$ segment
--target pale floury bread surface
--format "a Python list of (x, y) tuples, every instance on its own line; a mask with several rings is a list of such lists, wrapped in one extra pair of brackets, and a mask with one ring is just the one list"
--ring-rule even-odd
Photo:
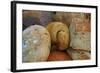
[(22, 44), (23, 44), (22, 49), (22, 61), (25, 62), (35, 62), (42, 61), (46, 61), (49, 55), (50, 51), (51, 41), (49, 33), (46, 28), (42, 27), (44, 26), (36, 25), (32, 25), (34, 26), (31, 26), (27, 28), (23, 31), (22, 36), (23, 41)]

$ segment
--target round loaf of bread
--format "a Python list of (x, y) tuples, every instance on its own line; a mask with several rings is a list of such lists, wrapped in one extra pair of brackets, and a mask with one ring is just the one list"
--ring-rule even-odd
[(47, 29), (42, 26), (38, 25), (33, 25), (31, 26), (30, 26), (23, 31), (22, 34), (22, 61), (25, 62), (35, 62), (42, 61), (46, 61), (49, 55), (51, 46), (51, 41), (49, 33), (47, 30)]
[(48, 30), (50, 34), (51, 38), (52, 45), (53, 44), (54, 44), (59, 47), (57, 48), (60, 50), (66, 50), (64, 49), (68, 48), (69, 42), (69, 30), (66, 24), (65, 24), (61, 22), (52, 22), (48, 24), (47, 27)]

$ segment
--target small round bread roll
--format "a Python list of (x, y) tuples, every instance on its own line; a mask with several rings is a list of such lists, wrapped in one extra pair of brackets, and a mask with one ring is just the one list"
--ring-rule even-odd
[(46, 28), (42, 27), (44, 26), (36, 25), (32, 25), (34, 26), (31, 26), (25, 29), (22, 34), (22, 46), (23, 44), (22, 49), (22, 61), (25, 62), (35, 62), (42, 61), (46, 61), (49, 55), (51, 46), (51, 42), (49, 33)]
[(51, 40), (52, 44), (53, 44), (57, 45), (59, 50), (66, 50), (64, 49), (68, 48), (69, 42), (69, 30), (66, 24), (64, 24), (61, 22), (52, 22), (48, 24), (47, 27), (48, 30), (50, 34), (51, 38)]
[(48, 61), (60, 61), (71, 60), (71, 58), (67, 53), (59, 51), (52, 51), (49, 56), (48, 59)]

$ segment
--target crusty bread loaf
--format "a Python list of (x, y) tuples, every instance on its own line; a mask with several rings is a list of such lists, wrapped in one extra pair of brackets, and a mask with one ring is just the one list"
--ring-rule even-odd
[(90, 52), (81, 50), (77, 50), (73, 49), (69, 48), (71, 49), (67, 49), (68, 54), (71, 56), (73, 60), (86, 60), (91, 58), (91, 56)]
[[(70, 31), (70, 38), (71, 38), (70, 42), (70, 46), (74, 49), (79, 49), (89, 51), (91, 50), (91, 31), (90, 27), (91, 29), (90, 22), (88, 20), (83, 17), (81, 19), (81, 15), (80, 14), (75, 14), (77, 15), (73, 14), (73, 20), (71, 24), (70, 25), (70, 29), (69, 27)], [(80, 17), (78, 16), (80, 15)], [(83, 13), (83, 15), (84, 15), (84, 14)], [(75, 17), (74, 18), (74, 16), (75, 16)]]
[(46, 61), (49, 55), (51, 46), (51, 41), (49, 33), (46, 29), (47, 28), (42, 27), (44, 26), (36, 25), (32, 25), (34, 26), (31, 26), (26, 29), (22, 32), (22, 46), (23, 44), (22, 49), (22, 61), (25, 62), (35, 62), (42, 61)]

